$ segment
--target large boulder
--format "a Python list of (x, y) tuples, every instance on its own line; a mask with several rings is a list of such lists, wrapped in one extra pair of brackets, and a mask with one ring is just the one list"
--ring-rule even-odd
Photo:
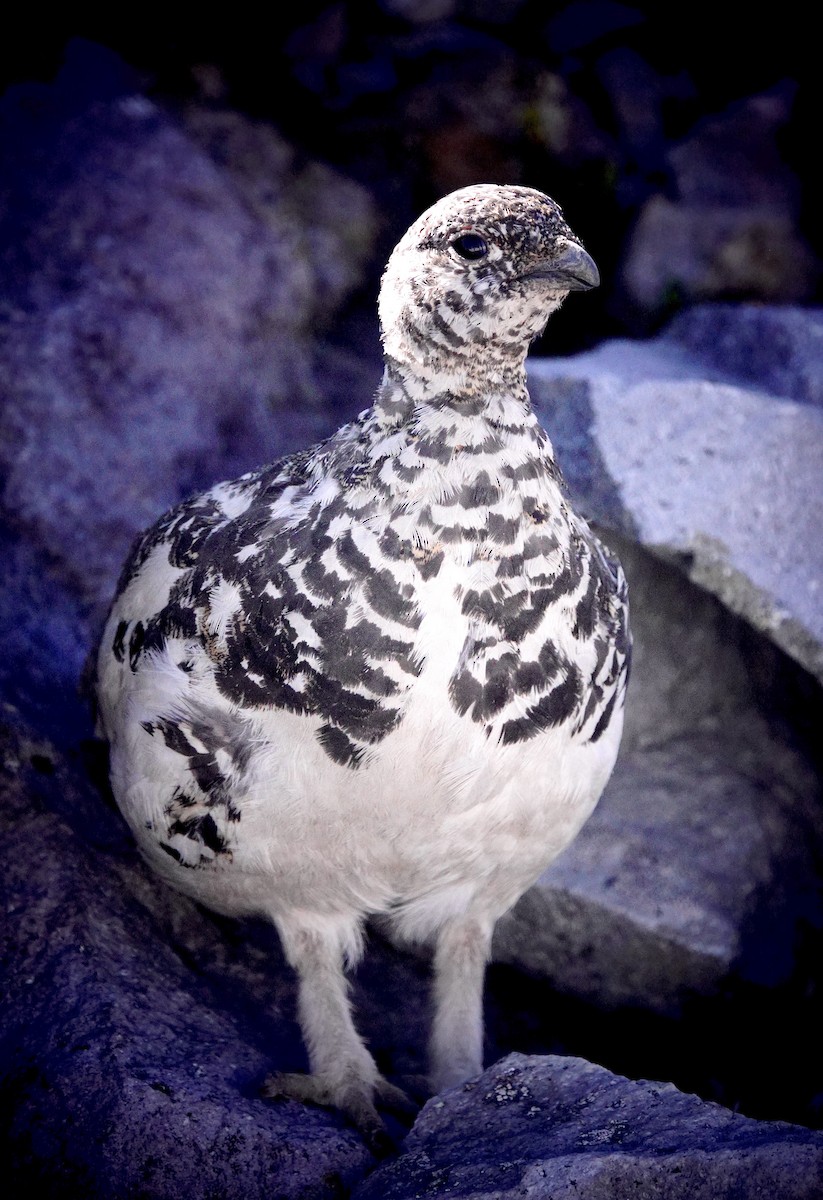
[[(758, 310), (720, 307), (716, 316), (709, 306), (675, 324), (672, 334), (643, 343), (616, 339), (574, 358), (532, 362), (529, 385), (538, 411), (554, 439), (572, 491), (596, 521), (629, 535), (656, 554), (678, 563), (693, 581), (714, 594), (818, 678), (823, 679), (823, 542), (819, 536), (823, 514), (823, 412), (804, 401), (819, 373), (821, 314), (791, 310), (796, 332), (791, 342), (776, 337), (771, 378), (764, 369), (755, 388), (743, 348), (757, 337)], [(770, 354), (765, 338), (759, 338), (761, 360)], [(790, 386), (802, 398), (796, 402), (784, 396)], [(728, 348), (721, 361), (716, 339)], [(767, 389), (773, 380), (780, 386), (777, 395)]]
[(669, 353), (677, 343), (705, 366), (709, 364), (761, 392), (823, 408), (823, 370), (820, 365), (823, 354), (823, 310), (789, 305), (715, 304), (694, 306), (678, 315), (665, 330), (665, 339)]
[[(376, 232), (375, 210), (365, 189), (317, 163), (306, 162), (271, 128), (230, 113), (191, 111), (183, 121), (124, 87), (103, 101), (76, 95), (76, 65), (56, 87), (8, 92), (0, 111), (6, 134), (2, 235), (5, 299), (0, 334), (0, 466), (3, 476), (3, 539), (8, 588), (4, 591), (0, 677), (18, 698), (21, 675), (43, 674), (44, 687), (73, 686), (133, 538), (171, 505), (193, 491), (291, 451), (331, 431), (336, 422), (326, 401), (338, 399), (332, 350), (329, 388), (319, 387), (314, 360), (318, 336), (361, 278)], [(379, 379), (379, 364), (364, 362), (360, 378), (347, 358), (341, 373), (356, 383), (362, 408)]]
[(653, 1196), (658, 1200), (713, 1200), (720, 1195), (745, 1200), (771, 1195), (787, 1200), (815, 1200), (823, 1189), (823, 1134), (787, 1124), (755, 1122), (681, 1092), (669, 1084), (630, 1081), (580, 1059), (511, 1055), (473, 1081), (428, 1103), (397, 1160), (380, 1168), (353, 1193), (357, 1200), (410, 1200), (414, 1197), (448, 1197), (452, 1200), (503, 1200), (525, 1197), (556, 1200), (615, 1200), (620, 1197)]
[[(109, 593), (131, 539), (165, 508), (222, 473), (239, 473), (324, 433), (328, 418), (311, 400), (311, 338), (359, 281), (375, 222), (365, 191), (317, 165), (297, 166), (295, 152), (268, 127), (256, 127), (233, 114), (190, 117), (196, 135), (143, 97), (127, 95), (83, 109), (55, 129), (35, 127), (36, 143), (4, 170), (11, 195), (6, 275), (10, 299), (2, 349), (4, 506), (13, 525), (33, 533), (42, 553), (69, 573), (78, 593), (91, 602)], [(34, 170), (38, 151), (44, 170)]]

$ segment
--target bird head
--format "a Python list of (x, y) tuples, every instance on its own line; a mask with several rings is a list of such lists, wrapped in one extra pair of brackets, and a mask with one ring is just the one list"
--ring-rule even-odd
[(597, 267), (564, 220), (561, 209), (551, 198), (536, 190), (520, 186), (472, 185), (449, 194), (426, 211), (409, 229), (391, 254), (382, 280), (379, 307), (384, 352), (404, 373), (425, 382), (467, 389), (523, 368), (528, 347), (570, 291), (593, 288), (600, 282)]

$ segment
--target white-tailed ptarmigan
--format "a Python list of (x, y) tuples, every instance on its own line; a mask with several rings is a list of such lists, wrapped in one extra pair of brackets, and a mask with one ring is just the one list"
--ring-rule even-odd
[(531, 410), (524, 366), (529, 344), (570, 291), (596, 287), (599, 272), (550, 198), (528, 187), (480, 185), (461, 189), (436, 203), (411, 226), (390, 257), (379, 297), (386, 370), (372, 407), (323, 443), (188, 500), (160, 519), (139, 541), (124, 571), (99, 650), (97, 693), (102, 730), (110, 743), (113, 792), (146, 858), (166, 881), (222, 914), (261, 914), (273, 921), (299, 980), (299, 1016), (312, 1074), (272, 1076), (268, 1091), (339, 1106), (375, 1144), (383, 1128), (374, 1101), (397, 1102), (399, 1091), (382, 1078), (353, 1025), (343, 969), (360, 955), (364, 920), (377, 914), (403, 937), (434, 942), (434, 1011), (430, 1047), (431, 1084), (437, 1091), (482, 1071), (482, 982), (494, 924), (574, 837), (601, 795), (617, 755), (629, 661), (626, 584), (620, 567), (570, 507), (550, 442)]

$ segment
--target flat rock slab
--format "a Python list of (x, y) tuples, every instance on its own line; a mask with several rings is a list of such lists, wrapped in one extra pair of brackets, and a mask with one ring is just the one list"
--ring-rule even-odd
[[(657, 554), (679, 562), (690, 577), (765, 634), (815, 676), (823, 680), (823, 413), (815, 406), (777, 397), (732, 380), (742, 374), (738, 359), (700, 361), (685, 343), (660, 337), (648, 344), (615, 340), (575, 359), (534, 361), (529, 367), (530, 388), (537, 412), (551, 434), (573, 494), (601, 524), (624, 531)], [(805, 347), (808, 358), (818, 348), (819, 319), (812, 314)]]
[(631, 1081), (577, 1058), (541, 1057), (512, 1054), (484, 1073), (479, 1079), (429, 1102), (406, 1140), (402, 1157), (378, 1170), (354, 1191), (355, 1200), (409, 1200), (417, 1196), (494, 1200), (532, 1196), (547, 1200), (611, 1200), (620, 1197), (654, 1196), (656, 1200), (713, 1200), (725, 1196), (743, 1200), (772, 1196), (787, 1200), (816, 1200), (823, 1192), (823, 1134), (799, 1126), (750, 1120), (664, 1084)]
[(725, 746), (718, 739), (694, 738), (623, 757), (603, 799), (577, 839), (497, 925), (494, 960), (515, 964), (551, 981), (557, 987), (602, 1006), (637, 1005), (663, 1012), (674, 1011), (692, 994), (711, 994), (730, 975), (768, 986), (782, 985), (791, 977), (797, 920), (814, 913), (819, 919), (815, 862), (808, 848), (811, 825), (769, 793), (761, 776), (751, 778), (724, 757)]

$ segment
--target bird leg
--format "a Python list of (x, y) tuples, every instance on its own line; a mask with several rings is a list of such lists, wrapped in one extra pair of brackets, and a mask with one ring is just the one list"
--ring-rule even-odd
[(438, 935), (434, 958), (434, 1014), (429, 1048), (430, 1080), (435, 1093), (460, 1083), (483, 1071), (483, 987), (486, 962), (489, 957), (493, 922), (468, 914), (450, 920), (441, 929)]
[(325, 927), (280, 929), (288, 961), (298, 974), (298, 1016), (312, 1074), (274, 1073), (263, 1084), (263, 1094), (269, 1097), (284, 1097), (338, 1108), (352, 1120), (374, 1152), (380, 1155), (390, 1149), (390, 1140), (374, 1103), (375, 1095), (391, 1107), (407, 1110), (410, 1102), (404, 1093), (381, 1076), (372, 1057), (355, 1029), (349, 1004), (347, 982), (343, 967), (345, 945), (355, 943), (357, 938), (345, 938), (349, 930), (338, 930), (324, 923)]

